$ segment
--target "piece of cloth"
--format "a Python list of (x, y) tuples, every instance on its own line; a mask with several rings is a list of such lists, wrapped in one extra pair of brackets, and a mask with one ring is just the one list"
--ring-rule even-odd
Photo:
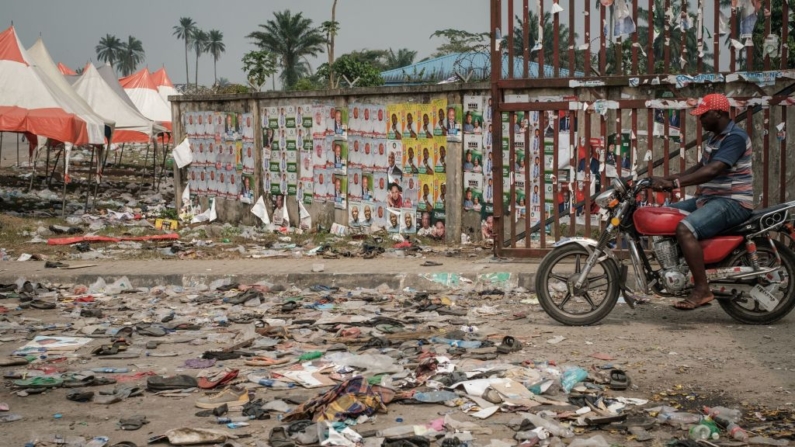
[(703, 206), (707, 198), (720, 197), (734, 200), (747, 209), (753, 209), (752, 143), (747, 133), (734, 122), (730, 121), (726, 128), (718, 135), (713, 135), (706, 143), (702, 151), (702, 165), (706, 165), (715, 160), (724, 163), (730, 167), (720, 175), (708, 182), (698, 186), (696, 196), (699, 200), (699, 206)]
[(355, 419), (361, 415), (371, 416), (377, 412), (386, 412), (386, 407), (379, 387), (371, 387), (363, 376), (357, 376), (340, 384), (328, 391), (300, 405), (283, 417), (283, 422), (289, 422), (304, 419), (310, 419), (315, 422), (324, 421), (342, 421), (350, 418)]
[(699, 241), (710, 238), (729, 228), (739, 225), (750, 217), (751, 211), (733, 200), (719, 197), (709, 198), (703, 205), (698, 205), (699, 199), (690, 199), (672, 204), (669, 206), (691, 213), (682, 220)]

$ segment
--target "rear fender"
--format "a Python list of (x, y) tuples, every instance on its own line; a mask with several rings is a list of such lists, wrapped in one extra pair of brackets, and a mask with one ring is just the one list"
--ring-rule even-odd
[[(581, 237), (573, 237), (571, 238), (564, 238), (554, 244), (552, 248), (556, 248), (572, 244), (579, 244), (587, 250), (590, 255), (598, 245), (597, 241), (593, 239)], [(610, 248), (604, 248), (604, 255), (599, 259), (600, 263), (606, 259), (611, 259), (615, 264), (617, 268), (620, 264), (618, 260)]]

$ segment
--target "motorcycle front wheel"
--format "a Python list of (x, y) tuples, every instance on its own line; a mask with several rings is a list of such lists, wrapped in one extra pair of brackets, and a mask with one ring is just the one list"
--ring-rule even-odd
[[(774, 244), (781, 259), (781, 264), (778, 270), (772, 273), (779, 275), (775, 282), (767, 279), (756, 280), (756, 284), (765, 287), (768, 291), (778, 302), (774, 309), (769, 311), (765, 309), (755, 300), (748, 295), (752, 287), (748, 287), (740, 298), (718, 299), (720, 305), (725, 312), (738, 322), (755, 325), (770, 324), (783, 318), (792, 311), (795, 306), (795, 254), (785, 245), (776, 240)], [(774, 267), (776, 261), (775, 253), (766, 239), (757, 239), (756, 242), (760, 268)], [(725, 267), (752, 266), (748, 253), (742, 245), (737, 251), (730, 256), (722, 266)]]
[(596, 264), (590, 272), (582, 288), (578, 290), (574, 285), (582, 270), (589, 255), (588, 249), (578, 244), (570, 244), (553, 249), (542, 261), (536, 273), (535, 286), (539, 302), (547, 314), (555, 320), (565, 325), (574, 326), (592, 325), (602, 320), (612, 311), (620, 295), (619, 272), (618, 267), (612, 259), (606, 258)]

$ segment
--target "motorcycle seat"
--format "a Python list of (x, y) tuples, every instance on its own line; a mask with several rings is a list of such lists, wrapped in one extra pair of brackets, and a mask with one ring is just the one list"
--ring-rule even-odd
[(721, 232), (720, 235), (743, 235), (756, 232), (761, 229), (760, 220), (764, 215), (795, 206), (795, 202), (788, 202), (780, 204), (771, 207), (753, 210), (752, 213), (747, 220), (739, 225), (729, 228)]

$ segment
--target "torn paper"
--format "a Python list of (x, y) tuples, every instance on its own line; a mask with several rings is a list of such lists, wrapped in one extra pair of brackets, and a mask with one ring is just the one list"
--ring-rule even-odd
[(264, 199), (261, 195), (250, 211), (256, 216), (262, 221), (264, 225), (268, 225), (271, 223), (268, 214), (267, 209), (265, 205)]
[(172, 154), (175, 162), (180, 169), (186, 166), (192, 162), (193, 158), (191, 149), (189, 139), (186, 137), (181, 144), (180, 144), (173, 149)]

